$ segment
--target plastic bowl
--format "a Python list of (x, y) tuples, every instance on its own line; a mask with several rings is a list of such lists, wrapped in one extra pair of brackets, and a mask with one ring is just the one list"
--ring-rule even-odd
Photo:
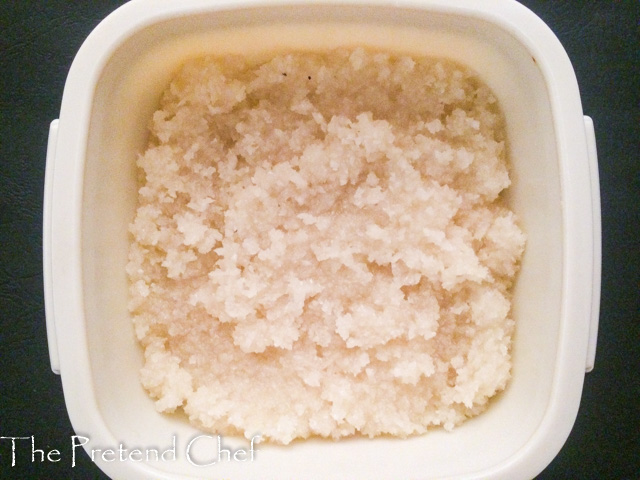
[[(78, 439), (100, 467), (113, 478), (284, 479), (441, 479), (484, 478), (529, 479), (541, 471), (560, 450), (575, 421), (585, 373), (593, 367), (598, 320), (600, 277), (600, 211), (596, 153), (592, 121), (583, 115), (577, 83), (567, 55), (548, 27), (530, 11), (512, 0), (429, 0), (310, 2), (211, 0), (135, 0), (114, 12), (95, 29), (77, 54), (66, 83), (59, 120), (52, 122), (47, 159), (44, 226), (44, 263), (47, 327), (52, 369), (61, 375), (68, 411)], [(129, 240), (127, 230), (134, 213), (137, 192), (135, 158), (146, 146), (148, 121), (173, 73), (188, 56), (231, 53), (262, 56), (281, 50), (302, 49), (310, 50), (360, 45), (413, 54), (449, 57), (476, 70), (494, 91), (505, 113), (514, 181), (507, 196), (529, 238), (514, 296), (514, 314), (517, 324), (513, 350), (513, 377), (508, 387), (483, 414), (449, 433), (439, 430), (409, 439), (308, 440), (285, 447), (258, 445), (254, 458), (241, 461), (218, 456), (216, 438), (208, 439), (180, 418), (158, 414), (138, 379), (143, 355), (135, 340), (127, 308), (127, 281), (125, 270)], [(244, 439), (223, 438), (223, 449), (251, 448)], [(155, 459), (154, 450), (168, 455)]]

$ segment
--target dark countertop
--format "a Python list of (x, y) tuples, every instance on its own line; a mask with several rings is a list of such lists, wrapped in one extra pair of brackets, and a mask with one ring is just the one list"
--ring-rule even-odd
[[(602, 294), (599, 337), (595, 371), (586, 375), (581, 406), (574, 428), (562, 451), (538, 479), (640, 479), (640, 96), (640, 3), (636, 0), (561, 1), (525, 0), (521, 1), (540, 16), (558, 36), (572, 60), (580, 86), (584, 112), (595, 120), (602, 199), (603, 246)], [(59, 116), (60, 101), (69, 66), (81, 43), (100, 20), (124, 1), (110, 0), (74, 2), (61, 0), (32, 1), (1, 1), (0, 6), (0, 178), (0, 437), (35, 437), (36, 449), (66, 449), (73, 432), (67, 415), (60, 379), (50, 371), (45, 327), (42, 276), (42, 206), (46, 148), (49, 122)], [(32, 463), (25, 452), (14, 468), (11, 464), (11, 441), (0, 440), (0, 479), (106, 478), (83, 453), (73, 470), (69, 461)]]

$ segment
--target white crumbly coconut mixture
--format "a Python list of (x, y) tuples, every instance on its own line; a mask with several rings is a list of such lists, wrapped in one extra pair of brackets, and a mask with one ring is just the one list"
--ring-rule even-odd
[(444, 60), (405, 57), (357, 49), (323, 53), (293, 53), (256, 65), (239, 58), (199, 59), (185, 64), (162, 97), (161, 108), (153, 116), (149, 148), (139, 157), (140, 187), (127, 271), (130, 279), (130, 309), (145, 359), (141, 380), (162, 413), (182, 409), (197, 427), (222, 434), (257, 435), (283, 445), (300, 438), (421, 434), (434, 424), (449, 429), (485, 409), (491, 397), (504, 388), (510, 376), (510, 349), (513, 330), (510, 292), (526, 240), (512, 212), (501, 202), (500, 193), (509, 186), (503, 119), (495, 98), (474, 73)]

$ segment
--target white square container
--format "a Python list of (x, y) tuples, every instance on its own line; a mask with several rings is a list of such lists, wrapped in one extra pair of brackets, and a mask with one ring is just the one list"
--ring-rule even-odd
[[(577, 84), (569, 59), (555, 36), (538, 17), (513, 0), (403, 0), (391, 1), (356, 0), (301, 2), (241, 0), (135, 0), (114, 12), (95, 29), (77, 54), (66, 83), (59, 120), (52, 122), (47, 159), (44, 217), (44, 265), (47, 326), (52, 369), (61, 375), (68, 411), (76, 434), (90, 439), (85, 449), (167, 450), (175, 439), (176, 457), (140, 462), (130, 458), (105, 460), (94, 452), (95, 462), (111, 477), (121, 479), (351, 479), (531, 479), (559, 452), (575, 421), (585, 373), (593, 367), (598, 320), (600, 280), (600, 208), (595, 141), (591, 119), (583, 116)], [(135, 340), (127, 308), (127, 281), (125, 270), (129, 240), (127, 228), (134, 215), (137, 193), (135, 158), (146, 147), (148, 121), (173, 73), (186, 58), (206, 54), (236, 53), (261, 56), (288, 49), (319, 49), (360, 45), (413, 54), (449, 57), (476, 70), (497, 95), (506, 116), (513, 182), (507, 196), (529, 238), (515, 292), (514, 314), (517, 324), (513, 350), (513, 377), (508, 387), (483, 414), (449, 433), (439, 430), (409, 439), (359, 439), (335, 442), (310, 440), (283, 447), (260, 445), (253, 461), (223, 461), (206, 467), (193, 465), (213, 460), (217, 453), (201, 442), (197, 462), (185, 454), (190, 442), (202, 435), (180, 418), (158, 414), (138, 379), (143, 355)], [(225, 446), (249, 448), (247, 441), (224, 438)]]

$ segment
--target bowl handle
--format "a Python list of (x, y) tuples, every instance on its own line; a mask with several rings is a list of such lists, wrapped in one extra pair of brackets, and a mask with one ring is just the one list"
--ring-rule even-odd
[(52, 216), (53, 184), (53, 174), (58, 134), (58, 128), (59, 120), (55, 119), (50, 125), (47, 149), (44, 191), (43, 220), (43, 268), (45, 312), (47, 337), (50, 361), (52, 371), (56, 374), (60, 375), (60, 364), (57, 339), (54, 316), (52, 278), (52, 266), (51, 262), (52, 254), (51, 224)]
[(585, 371), (589, 372), (593, 370), (595, 361), (599, 320), (601, 285), (602, 244), (601, 235), (601, 210), (599, 180), (596, 141), (594, 126), (592, 119), (588, 116), (584, 116), (584, 120), (587, 143), (588, 159), (592, 205), (593, 241), (593, 271), (591, 305), (591, 315), (589, 327), (589, 335)]

